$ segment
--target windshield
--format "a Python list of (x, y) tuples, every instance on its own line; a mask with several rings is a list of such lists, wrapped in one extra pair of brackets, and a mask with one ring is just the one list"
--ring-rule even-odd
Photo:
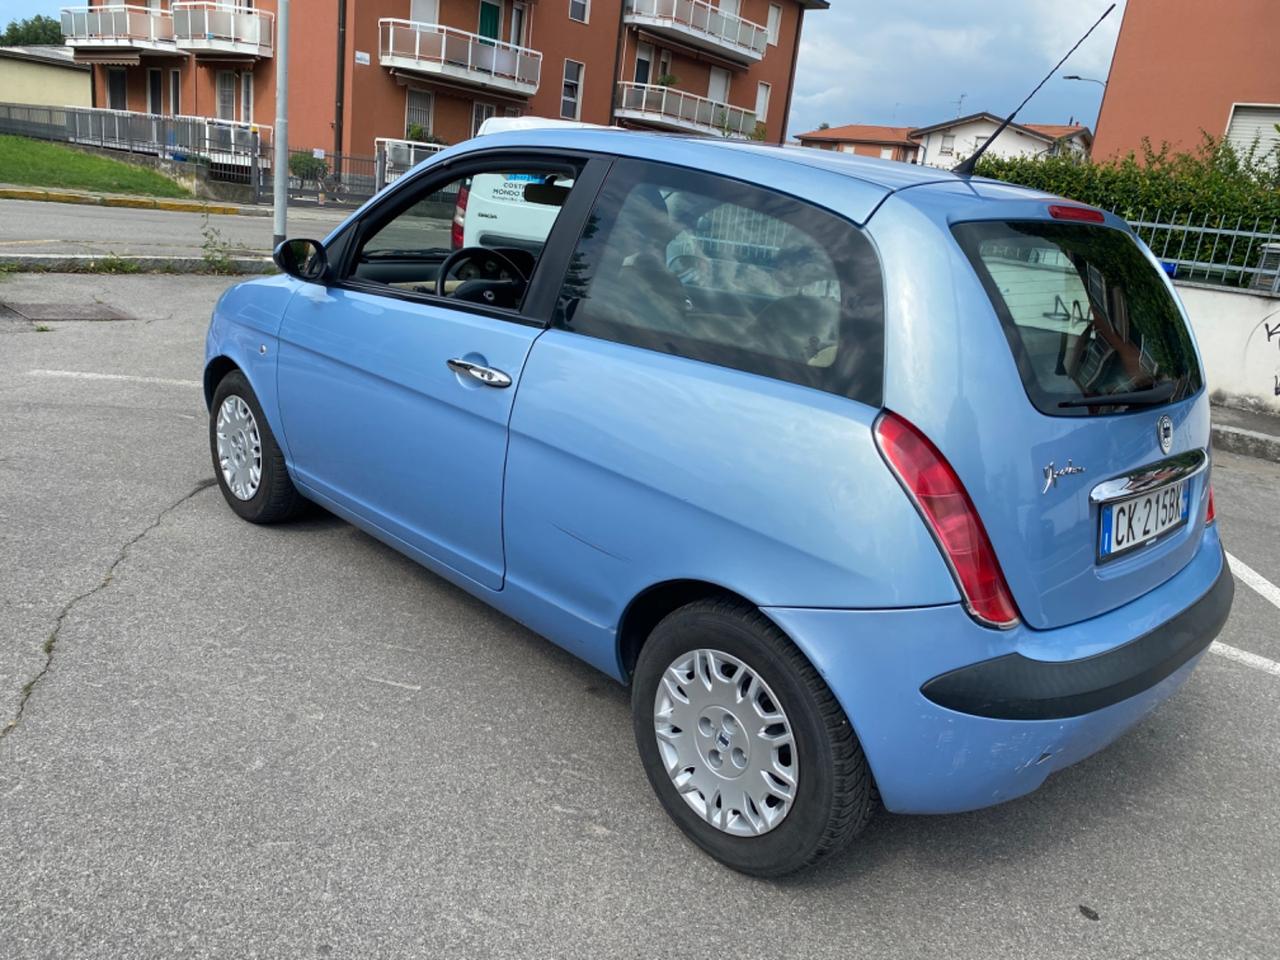
[(1002, 221), (958, 224), (953, 229), (999, 314), (1030, 400), (1043, 413), (1056, 416), (1084, 416), (1115, 413), (1178, 401), (1199, 391), (1202, 380), (1191, 339), (1165, 282), (1128, 233), (1103, 226), (1035, 221)]

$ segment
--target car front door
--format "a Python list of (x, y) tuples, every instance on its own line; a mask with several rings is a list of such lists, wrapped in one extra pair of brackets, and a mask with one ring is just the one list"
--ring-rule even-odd
[[(547, 155), (532, 159), (503, 157), (487, 161), (462, 161), (391, 194), (331, 246), (333, 279), (327, 284), (302, 284), (286, 311), (279, 343), (278, 386), (284, 435), (295, 479), (309, 496), (370, 526), (395, 545), (444, 565), (484, 587), (500, 589), (503, 583), (502, 490), (508, 424), (519, 378), (532, 343), (543, 331), (577, 230), (575, 197), (583, 183), (584, 159)], [(555, 217), (524, 217), (523, 248), (472, 246), (438, 289), (436, 280), (445, 259), (460, 253), (469, 185), (475, 176), (499, 177), (527, 202), (560, 210)], [(489, 224), (495, 236), (508, 236), (504, 223)]]

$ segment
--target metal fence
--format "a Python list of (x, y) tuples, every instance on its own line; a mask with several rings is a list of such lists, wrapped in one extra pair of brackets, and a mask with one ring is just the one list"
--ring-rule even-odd
[(200, 117), (173, 117), (96, 108), (45, 107), (0, 102), (0, 133), (123, 151), (205, 166), (210, 179), (247, 184), (264, 181), (270, 166), (271, 128)]
[(321, 150), (291, 150), (289, 161), (289, 199), (323, 205), (358, 206), (373, 196), (379, 188), (376, 157), (328, 152)]
[(1198, 218), (1159, 211), (1148, 217), (1147, 210), (1129, 224), (1147, 244), (1174, 279), (1202, 282), (1280, 295), (1280, 220), (1239, 216), (1234, 218), (1203, 216)]

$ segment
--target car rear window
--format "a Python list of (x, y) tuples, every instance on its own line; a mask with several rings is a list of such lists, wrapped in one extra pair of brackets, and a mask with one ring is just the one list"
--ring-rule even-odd
[(977, 272), (1000, 317), (1030, 400), (1043, 413), (1056, 416), (1083, 416), (1116, 413), (1174, 402), (1196, 393), (1203, 383), (1192, 340), (1164, 280), (1128, 233), (1105, 226), (1034, 221), (995, 221), (958, 224), (953, 232)]

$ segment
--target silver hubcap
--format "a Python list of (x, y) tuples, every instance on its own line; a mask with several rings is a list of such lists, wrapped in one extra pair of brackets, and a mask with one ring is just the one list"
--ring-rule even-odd
[(738, 836), (758, 836), (781, 824), (795, 799), (799, 773), (792, 731), (788, 718), (767, 684), (743, 661), (720, 651), (701, 649), (681, 655), (665, 671), (655, 696), (654, 727), (661, 758), (673, 785), (695, 812), (716, 829)]
[(237, 395), (229, 395), (219, 407), (216, 424), (217, 451), (225, 485), (239, 500), (249, 500), (255, 495), (261, 482), (262, 460), (261, 444), (258, 426), (251, 410), (246, 402)]

